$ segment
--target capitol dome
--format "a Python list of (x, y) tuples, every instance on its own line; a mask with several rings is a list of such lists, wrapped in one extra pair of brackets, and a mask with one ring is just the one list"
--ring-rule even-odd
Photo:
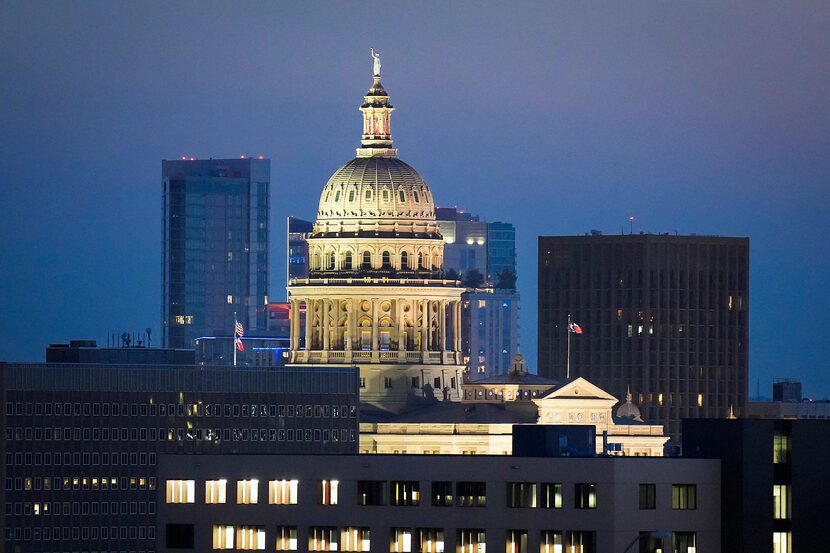
[(345, 219), (382, 219), (435, 221), (435, 208), (429, 187), (417, 171), (409, 165), (395, 157), (374, 156), (372, 157), (357, 157), (347, 163), (333, 174), (324, 187), (320, 200), (317, 221), (339, 221)]
[(626, 395), (626, 402), (619, 407), (616, 412), (616, 417), (620, 419), (638, 422), (643, 422), (639, 408), (633, 404), (632, 399), (633, 399), (629, 389)]

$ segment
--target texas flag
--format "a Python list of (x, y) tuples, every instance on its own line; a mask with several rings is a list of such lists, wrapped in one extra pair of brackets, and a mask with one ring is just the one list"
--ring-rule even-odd
[(583, 329), (577, 324), (572, 322), (569, 326), (569, 331), (573, 333), (579, 334), (583, 334)]

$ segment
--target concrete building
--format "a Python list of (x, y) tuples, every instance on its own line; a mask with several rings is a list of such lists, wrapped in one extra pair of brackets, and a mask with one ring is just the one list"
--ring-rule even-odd
[(538, 374), (558, 380), (566, 376), (568, 361), (568, 315), (584, 332), (570, 336), (570, 376), (582, 376), (620, 398), (629, 387), (646, 419), (665, 425), (673, 440), (679, 441), (681, 418), (726, 417), (732, 408), (737, 416), (743, 416), (747, 399), (749, 300), (749, 239), (741, 238), (639, 234), (611, 236), (602, 235), (539, 237)]
[[(386, 553), (478, 553), (506, 551), (510, 553), (581, 553), (620, 552), (641, 540), (639, 552), (717, 553), (721, 550), (719, 461), (658, 458), (525, 458), (510, 456), (459, 456), (343, 455), (334, 464), (329, 456), (208, 456), (193, 463), (181, 456), (164, 456), (160, 461), (160, 485), (167, 490), (166, 502), (159, 507), (160, 551), (196, 550), (331, 551)], [(657, 529), (667, 531), (665, 540), (648, 540), (648, 535)]]
[(253, 366), (268, 367), (281, 367), (287, 364), (289, 357), (289, 338), (269, 335), (259, 336), (244, 336), (239, 339), (244, 349), (233, 352), (236, 347), (233, 335), (221, 336), (205, 336), (195, 339), (195, 361), (198, 366), (233, 366), (235, 357), (237, 367)]
[(737, 553), (819, 553), (827, 551), (826, 522), (824, 511), (830, 492), (830, 480), (826, 477), (830, 469), (830, 443), (827, 439), (830, 429), (829, 421), (797, 420), (688, 419), (683, 422), (683, 455), (688, 458), (720, 459), (722, 480), (721, 497), (721, 550)]
[[(356, 157), (335, 172), (323, 188), (313, 232), (307, 237), (310, 265), (308, 278), (292, 278), (288, 287), (291, 310), (291, 364), (359, 365), (361, 377), (361, 401), (392, 410), (402, 410), (410, 403), (426, 400), (459, 400), (463, 367), (460, 351), (461, 291), (457, 281), (442, 279), (444, 241), (435, 222), (435, 203), (430, 188), (417, 171), (399, 159), (392, 143), (390, 122), (393, 109), (379, 75), (375, 76), (360, 108), (364, 118), (362, 141)], [(300, 324), (303, 309), (306, 314), (304, 325)]]
[(60, 343), (50, 344), (46, 350), (46, 363), (109, 364), (130, 364), (183, 365), (194, 366), (194, 349), (186, 349), (155, 348), (140, 346), (110, 347), (98, 347), (96, 340), (71, 340), (65, 344)]
[(358, 436), (358, 382), (355, 368), (310, 366), (277, 369), (249, 367), (197, 367), (180, 365), (46, 364), (0, 364), (0, 398), (3, 429), (0, 504), (4, 504), (4, 517), (0, 517), (1, 550), (9, 553), (22, 552), (121, 551), (152, 552), (157, 550), (158, 457), (162, 454), (182, 454), (193, 465), (196, 454), (357, 453)]
[(246, 330), (265, 330), (268, 295), (269, 251), (268, 245), (270, 160), (243, 158), (201, 160), (189, 159), (162, 161), (163, 210), (162, 225), (162, 321), (163, 347), (177, 349), (192, 348), (195, 338), (232, 332), (235, 314)]

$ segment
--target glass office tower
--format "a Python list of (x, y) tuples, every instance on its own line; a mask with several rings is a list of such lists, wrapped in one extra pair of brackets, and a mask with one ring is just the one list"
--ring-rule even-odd
[(170, 348), (192, 348), (194, 338), (207, 335), (227, 335), (233, 332), (234, 312), (247, 330), (265, 330), (268, 292), (268, 240), (270, 159), (241, 158), (200, 160), (188, 159), (162, 162), (163, 198), (162, 245), (163, 259), (163, 303), (162, 308), (163, 346)]

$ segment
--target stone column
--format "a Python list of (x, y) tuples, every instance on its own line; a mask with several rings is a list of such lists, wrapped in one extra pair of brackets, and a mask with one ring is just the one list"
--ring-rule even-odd
[(439, 343), (439, 349), (442, 353), (442, 358), (444, 352), (446, 348), (447, 339), (446, 330), (446, 314), (447, 300), (441, 300), (439, 306), (439, 335), (438, 339)]
[(344, 350), (348, 351), (352, 349), (352, 338), (353, 326), (352, 322), (353, 306), (353, 300), (345, 300), (344, 304), (346, 307), (345, 332), (343, 348)]
[(379, 307), (377, 298), (373, 298), (372, 301), (372, 355), (375, 359), (379, 350), (379, 312), (378, 314)]
[(424, 352), (428, 351), (428, 300), (421, 300), (421, 310), (422, 314), (421, 327), (421, 351)]
[(462, 315), (462, 311), (461, 300), (456, 300), (454, 303), (454, 349), (456, 353), (461, 352)]
[(322, 307), (323, 305), (322, 314), (322, 324), (320, 325), (322, 336), (322, 348), (325, 352), (329, 350), (330, 325), (329, 324), (329, 300), (323, 300)]
[(312, 350), (312, 346), (313, 338), (312, 333), (313, 311), (313, 301), (309, 299), (305, 299), (306, 309), (306, 317), (305, 348), (308, 352)]
[(396, 314), (398, 318), (398, 351), (406, 351), (406, 338), (405, 334), (406, 330), (404, 319), (404, 299), (398, 298), (395, 303), (396, 307)]
[(290, 315), (289, 313), (290, 321), (290, 348), (293, 352), (299, 349), (299, 317), (298, 300), (292, 298), (290, 302)]

